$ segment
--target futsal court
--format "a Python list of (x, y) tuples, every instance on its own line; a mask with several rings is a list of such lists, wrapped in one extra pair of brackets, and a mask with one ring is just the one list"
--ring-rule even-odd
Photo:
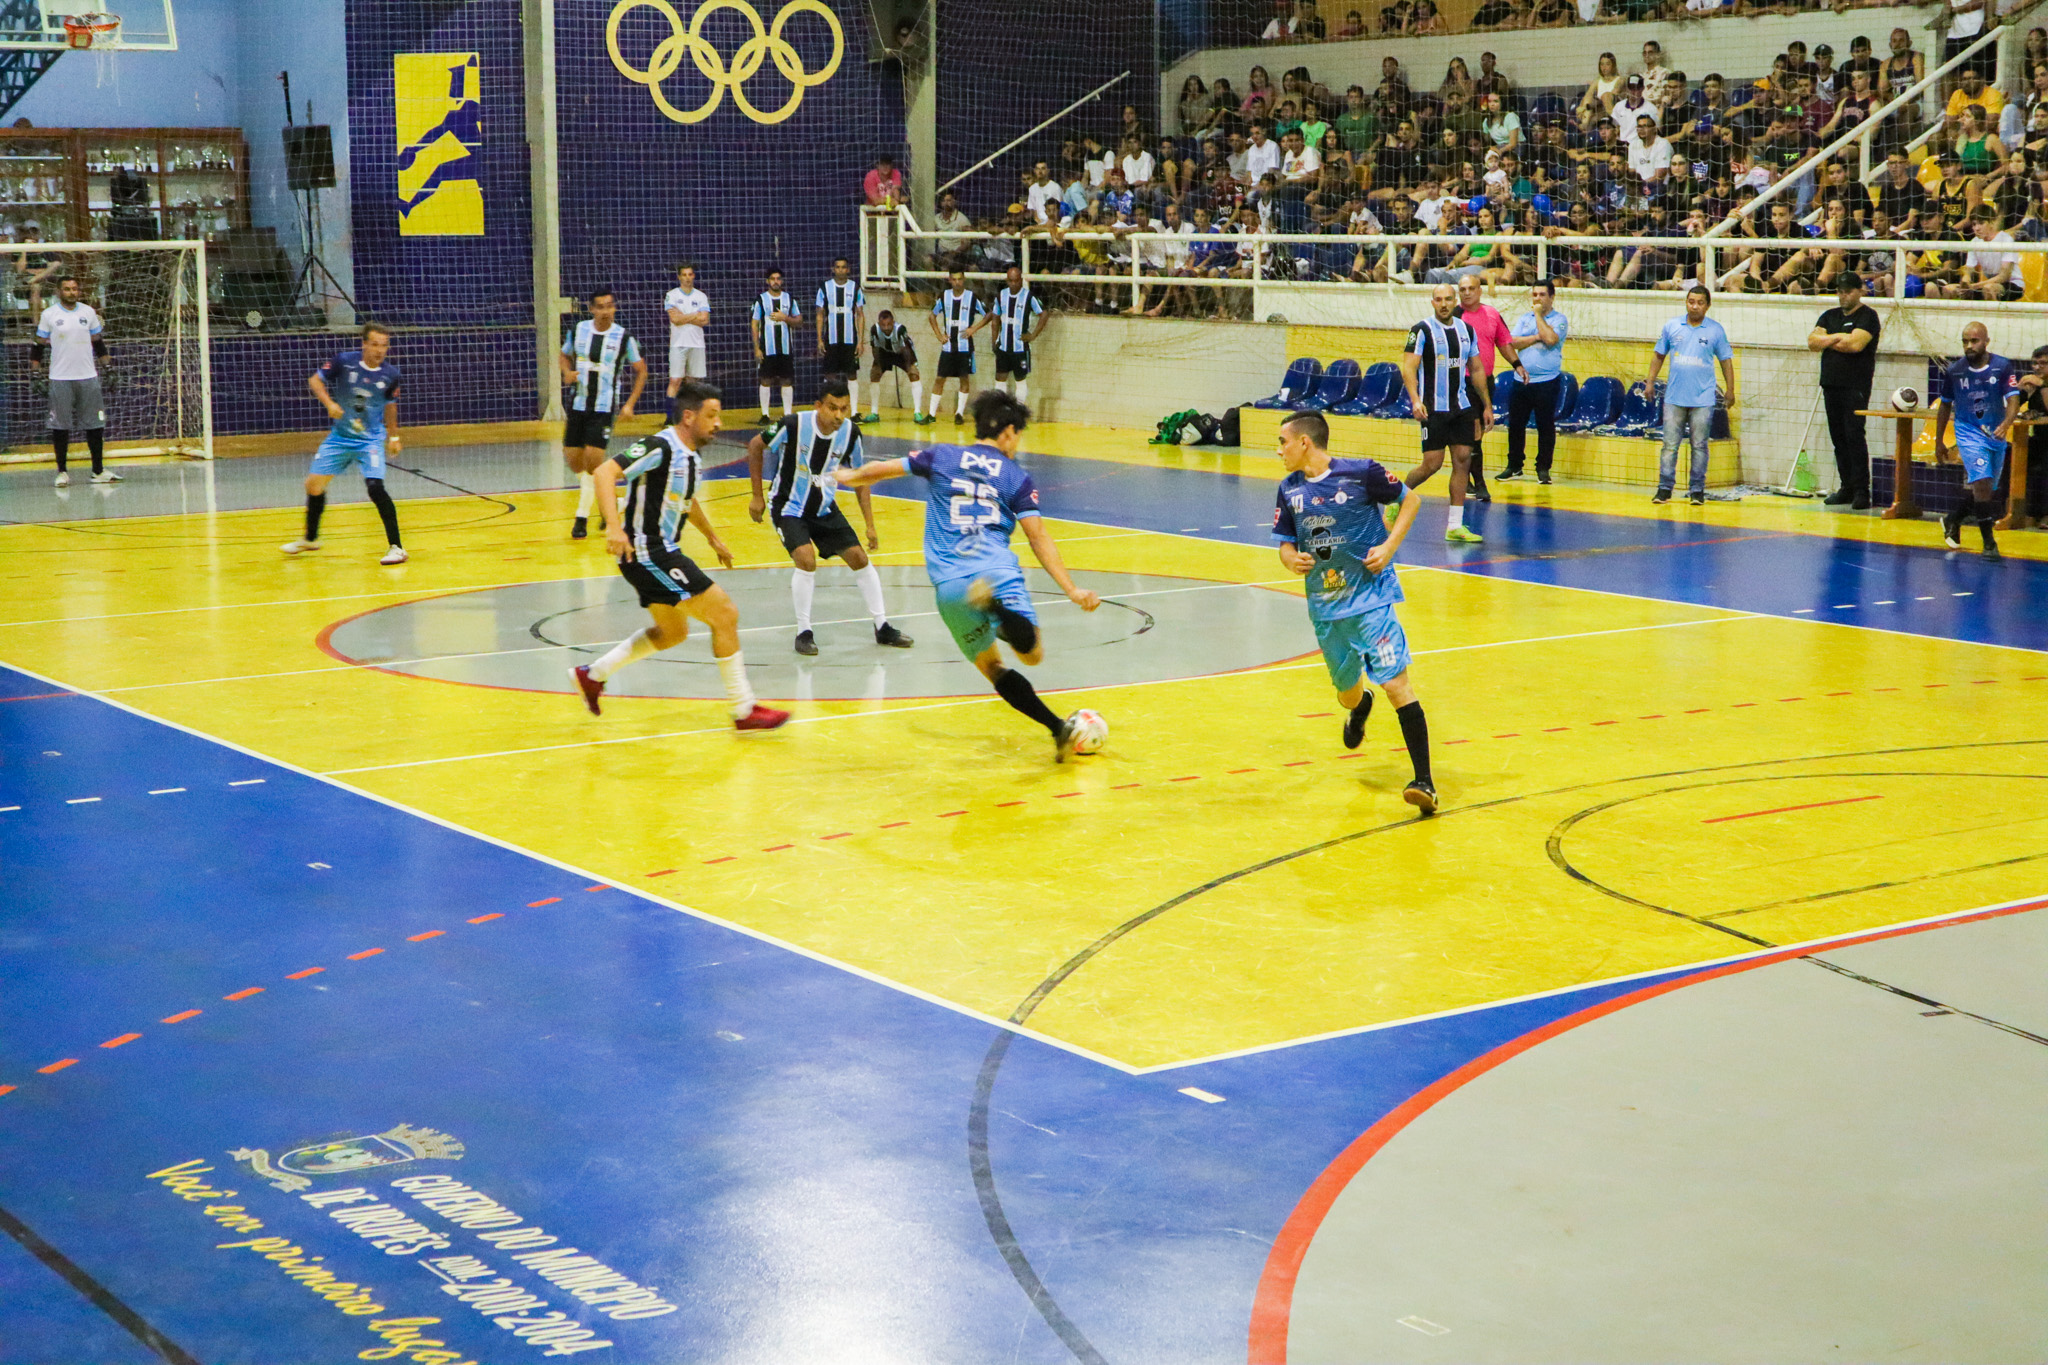
[[(2018, 534), (2003, 565), (1943, 552), (1910, 524), (1839, 537), (1818, 509), (1752, 500), (1664, 511), (1598, 487), (1502, 485), (1473, 548), (1413, 536), (1399, 561), (1417, 690), (1430, 709), (1442, 813), (1415, 819), (1397, 726), (1382, 712), (1350, 753), (1298, 586), (1267, 543), (1279, 464), (1266, 452), (1155, 454), (1130, 434), (1066, 424), (1032, 429), (1024, 459), (1074, 577), (1105, 600), (1085, 615), (1035, 572), (1052, 704), (1107, 716), (1106, 748), (1060, 766), (945, 638), (920, 567), (921, 502), (878, 496), (879, 564), (909, 651), (880, 649), (844, 568), (821, 571), (815, 659), (792, 653), (787, 561), (728, 464), (708, 489), (758, 691), (796, 713), (781, 732), (735, 736), (703, 638), (644, 663), (587, 715), (567, 679), (641, 616), (598, 542), (564, 537), (574, 497), (545, 443), (423, 449), (394, 481), (413, 561), (383, 569), (371, 510), (338, 500), (320, 554), (278, 555), (297, 525), (299, 456), (131, 466), (125, 487), (58, 496), (37, 471), (0, 472), (1, 821), (10, 885), (0, 1359), (59, 1362), (340, 1360), (428, 1338), (452, 1360), (531, 1359), (533, 1323), (581, 1322), (592, 1359), (628, 1361), (2031, 1360), (2042, 1342), (2044, 1047), (2044, 563)], [(673, 1309), (607, 1319), (546, 1277), (565, 1248)], [(486, 1213), (466, 1231), (418, 1203), (452, 1186)], [(388, 1174), (300, 1153), (354, 1138)], [(414, 1220), (400, 1232), (347, 1216), (373, 1198)], [(312, 1256), (365, 1299), (286, 1273)], [(871, 447), (908, 450), (913, 429), (888, 423)]]

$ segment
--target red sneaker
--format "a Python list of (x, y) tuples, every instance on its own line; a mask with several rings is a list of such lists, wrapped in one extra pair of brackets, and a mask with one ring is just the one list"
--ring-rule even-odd
[(604, 691), (605, 683), (591, 677), (588, 667), (580, 665), (571, 669), (571, 675), (580, 690), (587, 709), (594, 715), (601, 715), (599, 700)]
[(755, 730), (771, 730), (780, 727), (788, 721), (791, 713), (762, 705), (757, 703), (749, 714), (734, 721), (735, 728), (742, 731)]

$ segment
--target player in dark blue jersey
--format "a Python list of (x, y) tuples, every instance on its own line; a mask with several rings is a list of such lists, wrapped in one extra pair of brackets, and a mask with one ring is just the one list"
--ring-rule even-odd
[(2010, 360), (1989, 353), (1988, 328), (1973, 321), (1962, 330), (1964, 355), (1943, 372), (1944, 391), (1936, 409), (1935, 444), (1938, 451), (1952, 421), (1956, 447), (1973, 502), (1971, 506), (1958, 505), (1942, 519), (1944, 542), (1950, 549), (1961, 549), (1960, 530), (1967, 519), (1980, 525), (1984, 558), (1995, 560), (2001, 557), (1993, 535), (1993, 523), (1999, 518), (1994, 496), (2006, 455), (2008, 431), (2021, 402), (2019, 370)]
[(336, 354), (308, 379), (308, 387), (327, 411), (334, 425), (315, 453), (305, 484), (305, 536), (280, 547), (289, 556), (320, 549), (319, 530), (326, 503), (326, 490), (333, 477), (355, 464), (360, 467), (367, 493), (382, 522), (389, 548), (379, 561), (386, 566), (406, 563), (408, 556), (401, 542), (395, 506), (384, 485), (386, 455), (400, 453), (396, 403), (402, 386), (399, 368), (388, 360), (390, 332), (374, 323), (364, 326), (360, 349)]
[(1056, 762), (1071, 754), (1074, 736), (1069, 726), (1045, 706), (1024, 674), (1004, 665), (997, 642), (1008, 644), (1021, 664), (1039, 663), (1044, 643), (1022, 567), (1010, 543), (1012, 531), (1021, 527), (1041, 565), (1074, 604), (1091, 613), (1101, 604), (1097, 593), (1075, 586), (1039, 514), (1037, 490), (1014, 458), (1030, 416), (1027, 406), (1002, 391), (984, 390), (971, 403), (978, 442), (968, 447), (941, 446), (913, 452), (907, 459), (868, 463), (841, 479), (841, 487), (860, 488), (884, 479), (913, 476), (926, 483), (924, 555), (938, 610), (962, 652), (1015, 710), (1045, 726), (1055, 741)]
[[(1405, 598), (1391, 562), (1418, 514), (1421, 497), (1373, 460), (1333, 460), (1327, 451), (1328, 423), (1320, 413), (1306, 412), (1289, 417), (1281, 426), (1278, 452), (1286, 472), (1277, 495), (1273, 534), (1283, 566), (1303, 577), (1309, 614), (1340, 702), (1348, 713), (1341, 738), (1348, 749), (1358, 749), (1373, 703), (1372, 683), (1380, 685), (1395, 708), (1415, 770), (1403, 798), (1427, 817), (1439, 807), (1430, 767), (1426, 718), (1408, 675), (1410, 660), (1405, 634), (1393, 608)], [(1389, 525), (1383, 510), (1389, 505), (1400, 508)]]

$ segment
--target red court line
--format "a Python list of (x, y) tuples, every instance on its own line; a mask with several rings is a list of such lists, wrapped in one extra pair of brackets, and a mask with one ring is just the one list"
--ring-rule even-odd
[(73, 1058), (66, 1058), (38, 1068), (39, 1074), (51, 1074), (76, 1064), (79, 1059)]
[(1133, 782), (1134, 783), (1119, 784), (1110, 788), (1113, 790), (1123, 790), (1141, 787), (1143, 783)]
[(794, 844), (786, 843), (784, 844), (766, 847), (761, 851), (766, 852), (784, 851), (793, 848)]
[(160, 1022), (164, 1024), (175, 1024), (199, 1015), (203, 1012), (197, 1009), (191, 1009), (163, 1018)]
[(99, 1045), (102, 1049), (110, 1049), (119, 1047), (140, 1038), (142, 1034), (130, 1032), (108, 1040)]
[(672, 875), (677, 869), (663, 869), (644, 874), (645, 877), (652, 878)]
[(949, 818), (961, 816), (967, 813), (964, 809), (944, 812), (939, 813), (938, 818)]
[(265, 988), (257, 987), (250, 987), (227, 995), (222, 998), (227, 1001), (237, 1001), (251, 997), (256, 994), (264, 992)]
[(1174, 782), (1183, 782), (1196, 780), (1200, 780), (1200, 775), (1189, 775), (1169, 779)]
[(1020, 806), (1027, 803), (1022, 800), (1014, 800), (996, 804), (998, 808), (1002, 808)]
[(1073, 792), (1055, 793), (1053, 799), (1064, 799), (1082, 796), (1084, 793), (1081, 791), (1071, 791)]
[(386, 950), (380, 947), (367, 950), (354, 954), (348, 955), (348, 960), (359, 960), (382, 953)]
[(1701, 823), (1718, 823), (1780, 813), (1882, 799), (1881, 793), (1850, 798), (1845, 798), (1763, 810), (1703, 819)]
[(1237, 775), (1259, 771), (1255, 768), (1242, 768), (1228, 771), (1228, 775)]
[(12, 1092), (19, 1087), (12, 1085), (0, 1085), (0, 1095), (4, 1095)]
[(824, 841), (828, 841), (852, 837), (852, 832), (840, 832), (838, 833), (830, 834), (820, 837)]
[(597, 884), (584, 888), (586, 892), (597, 892), (610, 889), (607, 884)]
[(725, 862), (735, 860), (736, 855), (725, 855), (717, 858), (703, 860), (704, 865), (714, 865)]
[(1276, 1237), (1261, 1275), (1252, 1310), (1248, 1346), (1248, 1365), (1285, 1365), (1293, 1294), (1304, 1256), (1336, 1200), (1361, 1168), (1399, 1133), (1442, 1099), (1493, 1069), (1549, 1039), (1626, 1008), (1691, 985), (1833, 949), (2041, 909), (2048, 900), (2037, 900), (1925, 924), (1869, 931), (1756, 956), (1643, 987), (1563, 1017), (1509, 1041), (1458, 1068), (1399, 1105), (1353, 1141), (1311, 1184)]
[(528, 904), (527, 908), (536, 908), (560, 902), (561, 897), (548, 897)]
[(323, 972), (326, 968), (317, 966), (288, 974), (286, 979), (295, 980), (302, 979)]
[(53, 693), (37, 694), (0, 698), (0, 703), (59, 698), (80, 695), (74, 692), (51, 692)]
[(910, 821), (896, 821), (883, 824), (879, 827), (885, 829), (904, 827), (908, 825)]
[(502, 912), (495, 912), (466, 920), (471, 924), (480, 924), (495, 919), (504, 917)]
[(443, 935), (447, 931), (433, 930), (414, 935), (408, 937), (407, 941), (419, 942)]

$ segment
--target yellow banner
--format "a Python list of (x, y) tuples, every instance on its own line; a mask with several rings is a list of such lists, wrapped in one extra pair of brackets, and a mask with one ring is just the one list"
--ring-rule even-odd
[(401, 236), (481, 236), (484, 232), (484, 208), (479, 178), (482, 129), (479, 56), (475, 53), (402, 53), (394, 55), (395, 147), (397, 162), (397, 202)]

